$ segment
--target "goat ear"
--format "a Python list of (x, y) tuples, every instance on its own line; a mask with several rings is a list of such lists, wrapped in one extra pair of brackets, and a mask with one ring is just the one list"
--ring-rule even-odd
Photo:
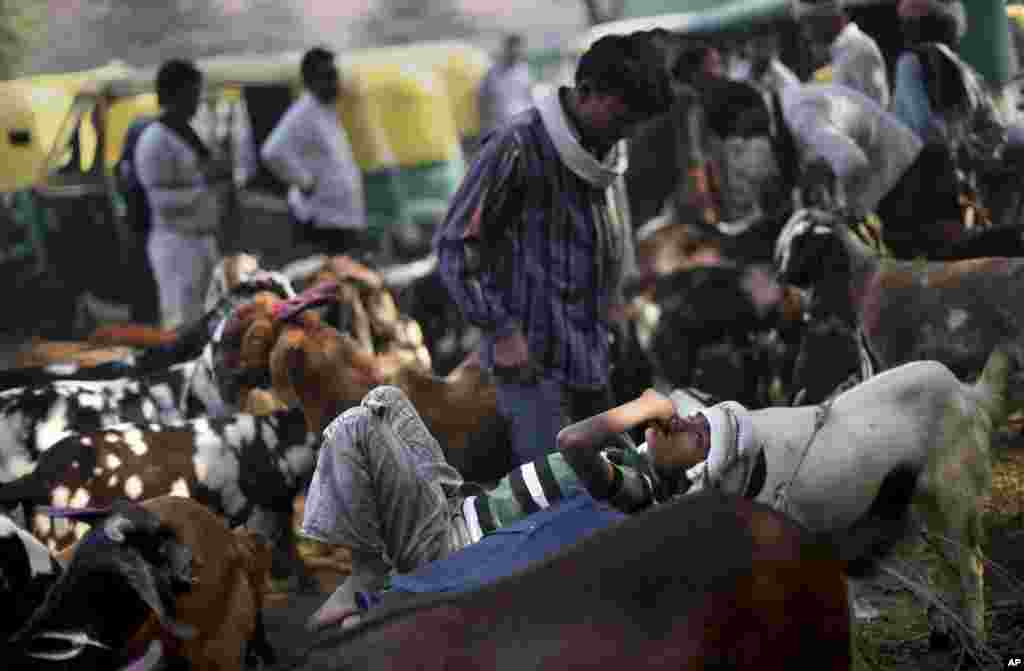
[(240, 363), (243, 368), (266, 368), (268, 358), (274, 343), (275, 328), (270, 320), (261, 318), (254, 321), (246, 330), (243, 336), (240, 351)]
[[(195, 627), (175, 621), (166, 601), (168, 587), (173, 588), (183, 580), (191, 582), (191, 552), (174, 538), (160, 538), (162, 543), (156, 556), (147, 557), (133, 544), (144, 537), (162, 536), (162, 528), (156, 515), (135, 514), (130, 510), (114, 509), (107, 519), (102, 530), (109, 540), (85, 541), (79, 543), (61, 577), (51, 590), (46, 599), (14, 639), (27, 640), (45, 628), (47, 622), (66, 608), (76, 597), (77, 586), (90, 574), (116, 575), (133, 591), (152, 613), (164, 630), (183, 640), (189, 640), (198, 635)], [(133, 532), (130, 538), (125, 534), (129, 531)], [(165, 586), (161, 597), (161, 583)]]
[(294, 404), (298, 402), (298, 396), (293, 368), (303, 369), (294, 360), (296, 355), (292, 354), (292, 350), (301, 350), (306, 335), (299, 329), (286, 328), (278, 338), (270, 353), (269, 360), (272, 388), (276, 396), (287, 404)]
[[(139, 597), (151, 610), (164, 630), (183, 640), (194, 639), (198, 632), (194, 626), (178, 622), (168, 610), (160, 593), (156, 578), (159, 573), (173, 578), (177, 559), (168, 562), (168, 566), (152, 566), (136, 552), (116, 562), (117, 570)], [(188, 554), (189, 562), (192, 556)]]

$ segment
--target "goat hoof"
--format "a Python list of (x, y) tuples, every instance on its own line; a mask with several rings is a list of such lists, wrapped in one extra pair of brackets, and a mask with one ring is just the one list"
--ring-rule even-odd
[(947, 631), (932, 630), (929, 635), (929, 646), (931, 650), (944, 651), (952, 650), (954, 645), (954, 637)]
[(853, 611), (855, 620), (859, 622), (871, 622), (880, 618), (882, 614), (880, 610), (862, 598), (856, 598), (853, 604)]

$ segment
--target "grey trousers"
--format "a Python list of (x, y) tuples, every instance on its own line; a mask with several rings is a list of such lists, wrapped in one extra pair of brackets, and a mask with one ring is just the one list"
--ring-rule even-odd
[(409, 399), (397, 387), (381, 386), (369, 392), (358, 407), (349, 409), (333, 421), (325, 430), (316, 468), (307, 495), (303, 525), (303, 534), (326, 543), (345, 546), (358, 557), (379, 558), (374, 564), (393, 572), (406, 573), (464, 546), (468, 541), (465, 525), (459, 523), (461, 498), (454, 493), (463, 478), (446, 460), (437, 441), (429, 432)]

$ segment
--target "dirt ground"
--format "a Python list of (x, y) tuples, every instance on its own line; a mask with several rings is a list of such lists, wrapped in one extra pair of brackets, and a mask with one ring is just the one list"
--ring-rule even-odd
[[(973, 664), (955, 651), (932, 651), (930, 647), (924, 606), (892, 578), (884, 577), (874, 582), (865, 592), (870, 602), (883, 612), (876, 621), (855, 625), (855, 671), (952, 671), (956, 669), (1005, 669), (1011, 657), (1024, 657), (1024, 450), (1014, 449), (998, 453), (994, 459), (992, 495), (986, 506), (988, 531), (987, 556), (992, 564), (986, 570), (989, 644), (996, 658)], [(348, 564), (346, 555), (325, 556), (306, 545), (303, 550), (306, 561), (323, 586), (323, 594), (275, 594), (265, 610), (265, 621), (271, 641), (280, 656), (276, 670), (294, 669), (302, 654), (317, 638), (304, 630), (304, 623), (346, 574)], [(934, 556), (919, 548), (906, 548), (898, 554), (903, 558), (922, 564), (934, 562)]]
[[(986, 526), (988, 535), (985, 551), (989, 563), (986, 569), (988, 643), (994, 658), (974, 662), (957, 651), (938, 651), (930, 649), (925, 606), (891, 578), (879, 580), (868, 593), (868, 599), (884, 613), (876, 622), (858, 624), (855, 636), (855, 648), (860, 657), (855, 668), (859, 671), (949, 671), (956, 669), (1006, 669), (1010, 659), (1024, 657), (1024, 449), (999, 450), (994, 456), (992, 495), (986, 503)], [(900, 556), (919, 566), (934, 565), (937, 559), (934, 553), (920, 547), (903, 549)]]

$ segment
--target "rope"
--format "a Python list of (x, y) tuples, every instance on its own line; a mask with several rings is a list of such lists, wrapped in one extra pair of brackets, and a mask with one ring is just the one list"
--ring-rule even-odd
[(775, 493), (774, 508), (788, 514), (788, 493), (798, 474), (809, 452), (810, 448), (820, 431), (826, 423), (834, 398), (817, 406), (814, 429), (803, 448), (801, 455), (789, 478), (778, 486)]

